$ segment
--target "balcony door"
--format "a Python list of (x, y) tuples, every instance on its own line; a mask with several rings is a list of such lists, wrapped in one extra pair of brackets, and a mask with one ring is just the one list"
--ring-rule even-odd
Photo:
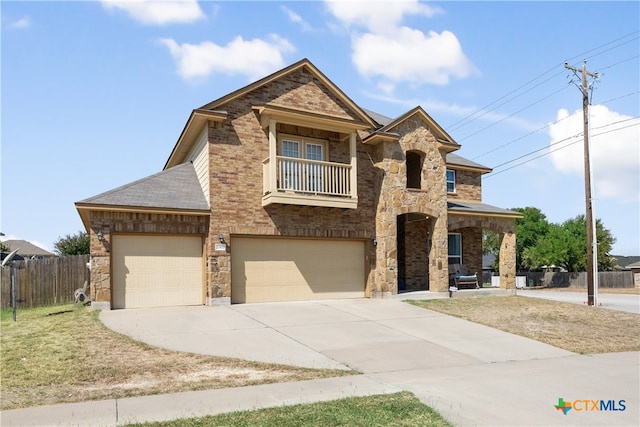
[[(285, 189), (298, 191), (321, 192), (323, 188), (323, 166), (319, 162), (326, 160), (326, 142), (319, 140), (311, 140), (285, 137), (280, 140), (280, 153), (283, 158), (280, 163), (282, 169), (279, 174), (282, 178), (281, 186)], [(291, 160), (288, 159), (303, 159), (307, 161)]]

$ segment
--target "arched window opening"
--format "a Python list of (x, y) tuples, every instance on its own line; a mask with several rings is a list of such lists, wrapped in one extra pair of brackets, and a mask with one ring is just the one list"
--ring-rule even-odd
[(407, 152), (406, 155), (407, 186), (407, 188), (411, 188), (420, 189), (421, 185), (422, 169), (423, 157), (420, 152)]

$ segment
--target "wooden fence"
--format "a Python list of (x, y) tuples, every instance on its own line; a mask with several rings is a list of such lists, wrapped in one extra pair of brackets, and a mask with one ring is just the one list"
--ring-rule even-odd
[[(75, 289), (81, 288), (85, 280), (90, 280), (90, 273), (87, 267), (89, 260), (89, 255), (77, 255), (79, 256), (57, 257), (13, 262), (15, 278), (16, 298), (19, 302), (16, 308), (25, 308), (70, 303), (74, 300), (73, 294)], [(11, 268), (7, 265), (1, 272), (1, 309), (8, 309), (12, 308), (11, 283)]]
[[(542, 286), (552, 288), (573, 287), (586, 289), (587, 285), (587, 272), (517, 272), (516, 277), (525, 277), (525, 283), (528, 288), (534, 286), (538, 287)], [(632, 271), (611, 271), (609, 272), (598, 272), (598, 286), (601, 288), (634, 288), (634, 277)], [(483, 273), (483, 283), (491, 283), (491, 273)]]

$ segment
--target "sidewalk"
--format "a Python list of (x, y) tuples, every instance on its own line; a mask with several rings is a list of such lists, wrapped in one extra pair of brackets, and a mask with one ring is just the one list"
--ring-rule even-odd
[(370, 379), (363, 375), (343, 377), (225, 389), (220, 389), (128, 398), (66, 404), (2, 411), (0, 423), (3, 426), (114, 426), (132, 423), (141, 423), (172, 420), (180, 418), (195, 417), (245, 410), (251, 410), (278, 406), (334, 400), (354, 396), (364, 396), (395, 393), (402, 390), (394, 386)]
[[(421, 308), (392, 299), (374, 300), (355, 299), (290, 303), (251, 304), (214, 307), (178, 307), (102, 312), (100, 318), (110, 328), (152, 345), (183, 351), (301, 366), (353, 369), (363, 374), (338, 378), (110, 400), (4, 411), (0, 419), (2, 426), (65, 425), (112, 426), (135, 422), (164, 421), (177, 418), (337, 399), (346, 397), (409, 391), (455, 425), (528, 426), (640, 426), (640, 352), (579, 355), (536, 341), (468, 321)], [(572, 411), (566, 415), (554, 408), (560, 398), (566, 401), (588, 400), (625, 401), (625, 411)]]

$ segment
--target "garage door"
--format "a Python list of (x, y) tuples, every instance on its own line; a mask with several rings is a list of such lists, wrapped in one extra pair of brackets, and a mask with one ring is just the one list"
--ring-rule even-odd
[(202, 238), (198, 236), (162, 236), (114, 235), (112, 239), (112, 274), (113, 308), (148, 307), (203, 304), (203, 271)]
[(364, 241), (273, 238), (253, 238), (233, 236), (231, 245), (232, 285), (231, 299), (233, 303), (279, 301), (290, 301), (320, 299), (364, 297), (365, 279), (365, 268)]

